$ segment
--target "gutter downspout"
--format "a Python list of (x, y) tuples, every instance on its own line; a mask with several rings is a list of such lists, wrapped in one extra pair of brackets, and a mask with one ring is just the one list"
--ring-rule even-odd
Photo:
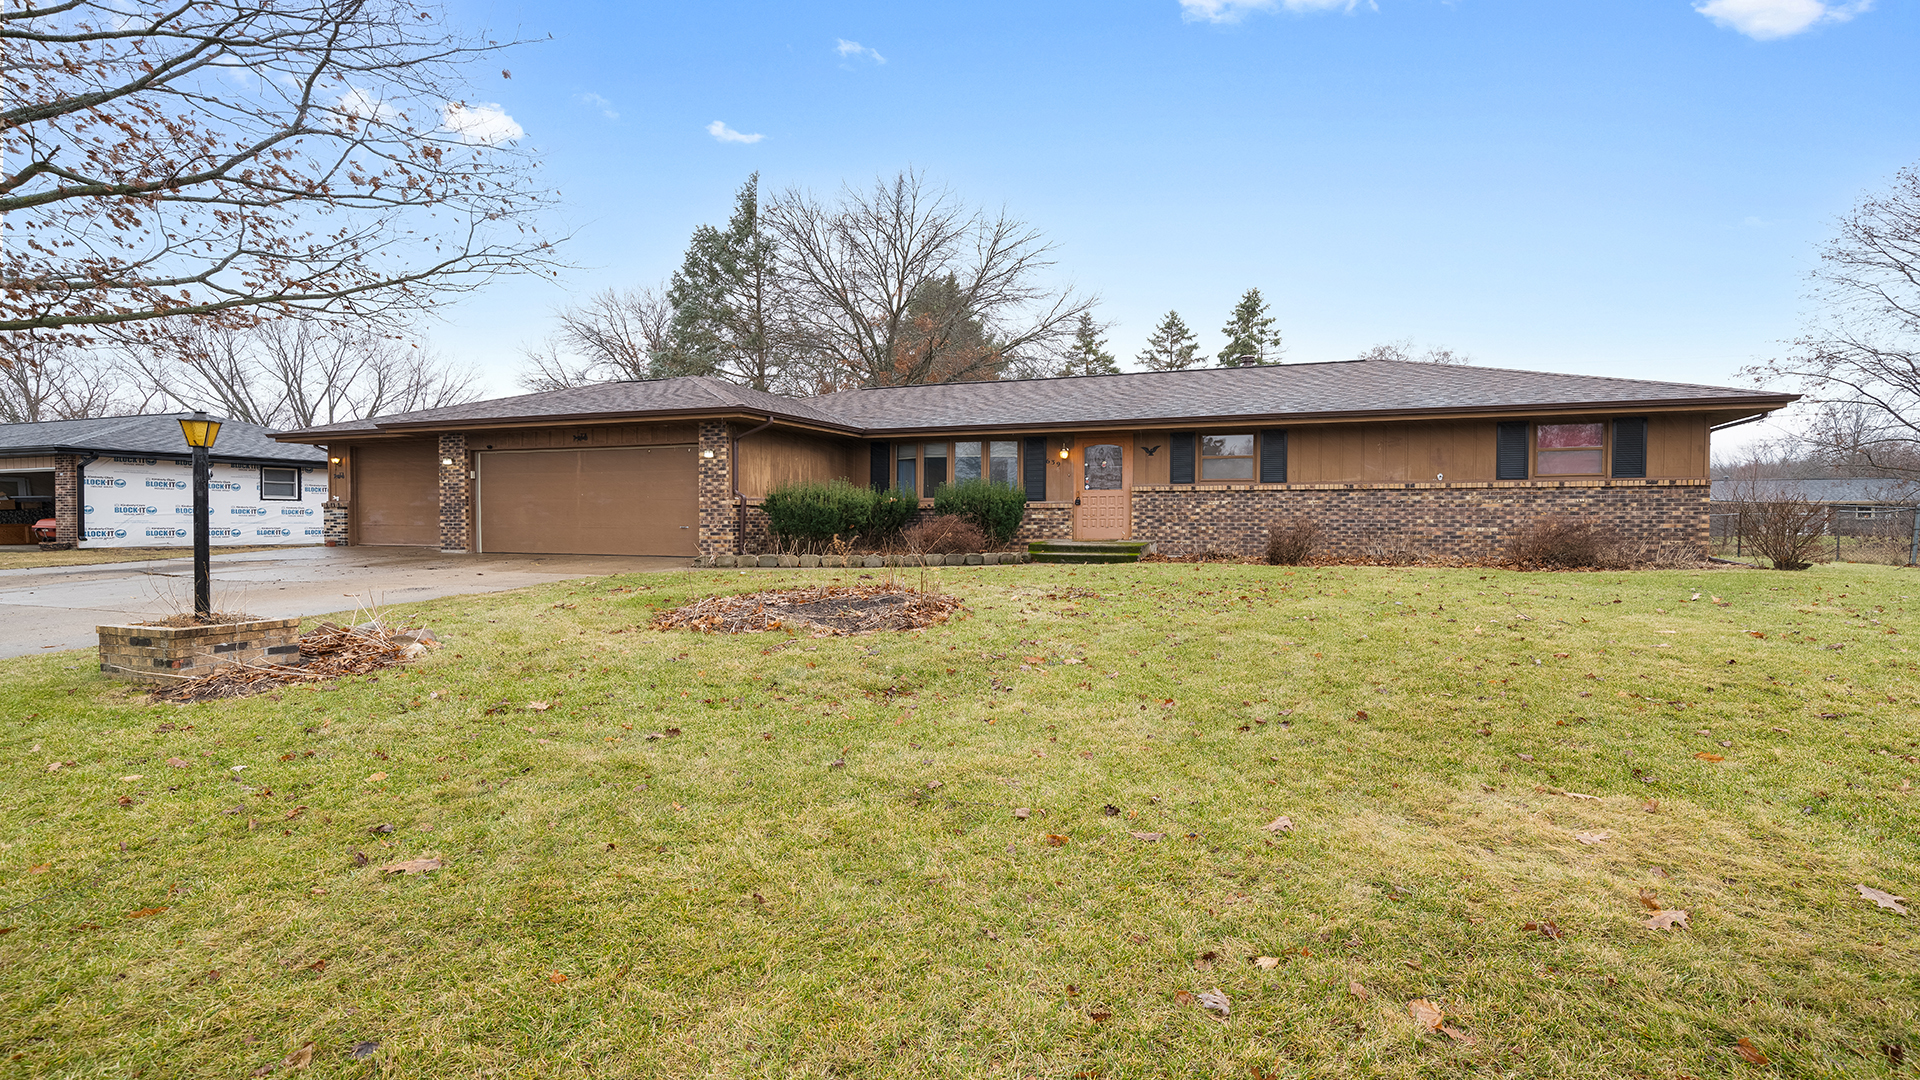
[(74, 539), (74, 549), (79, 549), (85, 537), (85, 471), (87, 466), (98, 460), (100, 455), (96, 453), (77, 459), (75, 467), (75, 497), (79, 503), (76, 509), (77, 535)]
[(770, 415), (765, 422), (756, 427), (732, 436), (730, 443), (729, 466), (732, 495), (736, 503), (736, 542), (744, 546), (745, 511), (744, 498), (739, 485), (738, 460), (740, 442), (745, 438), (766, 429), (776, 422)]

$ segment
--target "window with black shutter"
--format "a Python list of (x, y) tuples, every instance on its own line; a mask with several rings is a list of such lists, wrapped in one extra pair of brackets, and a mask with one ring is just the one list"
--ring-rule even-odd
[(1525, 421), (1514, 421), (1497, 423), (1496, 478), (1502, 480), (1524, 480), (1529, 478), (1529, 423)]
[(1027, 499), (1031, 502), (1045, 501), (1047, 496), (1046, 472), (1047, 462), (1047, 446), (1045, 437), (1026, 437), (1023, 441), (1022, 477)]
[(1169, 482), (1176, 484), (1191, 484), (1195, 482), (1195, 434), (1191, 432), (1178, 432), (1170, 434), (1169, 445)]
[(893, 487), (891, 444), (884, 442), (870, 443), (871, 460), (870, 471), (870, 484), (873, 489), (885, 491)]
[(1262, 432), (1260, 440), (1259, 479), (1260, 483), (1287, 483), (1287, 429), (1270, 429)]
[(1643, 417), (1624, 417), (1614, 420), (1611, 476), (1617, 478), (1644, 478), (1647, 474), (1647, 419)]

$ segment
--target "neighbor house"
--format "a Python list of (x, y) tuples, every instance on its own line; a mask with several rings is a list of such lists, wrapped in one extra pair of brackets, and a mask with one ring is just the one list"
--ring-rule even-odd
[(1710, 432), (1788, 405), (1795, 395), (1676, 383), (1393, 361), (1354, 361), (1049, 379), (885, 387), (795, 399), (704, 377), (605, 383), (280, 433), (278, 440), (326, 445), (331, 459), (326, 534), (333, 543), (435, 546), (447, 551), (695, 555), (771, 549), (761, 499), (779, 483), (840, 477), (881, 487), (907, 487), (927, 500), (943, 482), (979, 477), (1023, 488), (1029, 500), (1024, 539), (1150, 539), (1165, 553), (1256, 551), (1275, 522), (1312, 517), (1337, 551), (1396, 544), (1433, 554), (1476, 555), (1498, 548), (1518, 525), (1548, 514), (1598, 516), (1643, 539), (1695, 544), (1707, 538)]
[[(0, 544), (28, 544), (35, 521), (53, 520), (58, 545), (93, 547), (170, 547), (192, 545), (191, 457), (179, 424), (180, 413), (0, 425)], [(261, 425), (229, 420), (221, 428), (210, 456), (211, 542), (216, 545), (322, 543), (321, 506), (327, 495), (323, 472), (326, 454), (315, 448), (277, 443)]]

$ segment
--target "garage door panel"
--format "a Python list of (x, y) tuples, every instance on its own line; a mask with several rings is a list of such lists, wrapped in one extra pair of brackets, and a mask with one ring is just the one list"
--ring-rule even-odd
[(582, 554), (697, 555), (697, 467), (694, 446), (658, 446), (629, 448), (552, 451), (491, 451), (479, 455), (480, 546), (483, 551)]
[(371, 546), (438, 546), (438, 482), (435, 444), (426, 441), (354, 446), (352, 457), (355, 474), (352, 504), (356, 544)]

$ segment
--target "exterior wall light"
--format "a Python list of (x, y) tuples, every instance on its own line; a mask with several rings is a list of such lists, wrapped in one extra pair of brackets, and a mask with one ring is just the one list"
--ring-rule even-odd
[(454, 460), (451, 458), (442, 458), (440, 463), (444, 466), (450, 466), (454, 465)]
[(334, 464), (339, 464), (342, 460), (339, 456), (334, 456), (330, 458), (330, 462)]
[(711, 459), (715, 457), (715, 452), (711, 449), (706, 449), (702, 451), (701, 456), (707, 459)]

